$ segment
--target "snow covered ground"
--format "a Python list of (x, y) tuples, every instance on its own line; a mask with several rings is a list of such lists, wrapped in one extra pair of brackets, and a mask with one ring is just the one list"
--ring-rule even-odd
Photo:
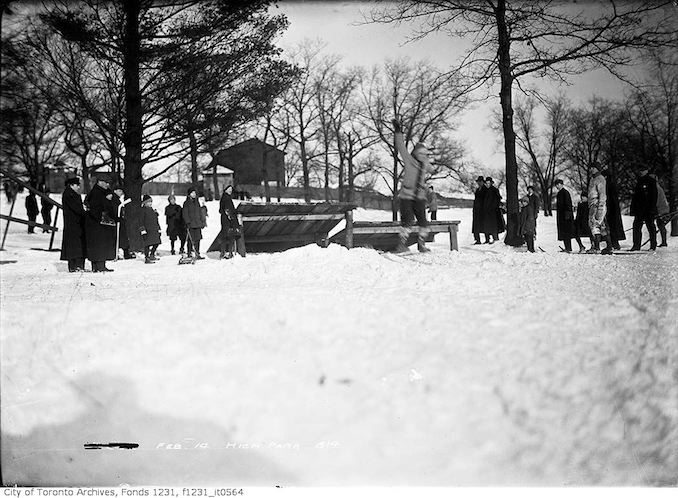
[[(26, 235), (24, 227), (13, 223), (0, 259), (2, 468), (5, 484), (78, 485), (158, 484), (365, 485), (678, 485), (678, 238), (652, 255), (595, 256), (558, 253), (554, 218), (538, 218), (538, 245), (547, 251), (529, 255), (500, 244), (471, 247), (470, 209), (440, 210), (439, 219), (461, 219), (460, 252), (450, 252), (446, 234), (438, 235), (431, 254), (401, 258), (384, 256), (372, 250), (314, 246), (223, 261), (211, 258), (179, 267), (164, 235), (160, 263), (150, 266), (137, 259), (110, 263), (114, 274), (69, 274), (57, 254), (31, 249), (48, 247), (48, 234)], [(84, 450), (84, 443), (135, 442), (139, 449)], [(205, 243), (210, 243), (219, 229), (217, 202), (211, 202)], [(390, 213), (359, 211), (355, 219), (389, 219)], [(21, 195), (14, 216), (25, 217)], [(158, 196), (154, 205), (162, 214), (166, 201)]]

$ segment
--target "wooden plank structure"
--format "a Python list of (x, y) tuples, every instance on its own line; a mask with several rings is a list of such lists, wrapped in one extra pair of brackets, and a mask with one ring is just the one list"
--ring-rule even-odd
[(352, 220), (352, 211), (356, 206), (349, 203), (261, 203), (241, 202), (236, 210), (241, 220), (243, 230), (242, 234), (247, 252), (274, 252), (315, 243), (325, 247), (329, 244), (328, 233), (343, 219)]
[[(385, 251), (394, 251), (399, 243), (400, 233), (403, 228), (400, 222), (353, 222), (351, 228), (347, 222), (347, 228), (331, 237), (330, 241), (349, 247), (368, 247)], [(436, 233), (449, 233), (450, 241), (450, 250), (458, 250), (457, 232), (460, 221), (429, 221), (429, 232), (426, 241), (432, 242)], [(405, 229), (410, 232), (406, 243), (409, 247), (417, 242), (418, 234), (418, 226), (413, 226)]]
[(52, 232), (51, 234), (48, 251), (57, 250), (53, 249), (53, 245), (55, 234), (58, 230), (56, 225), (59, 215), (59, 210), (64, 208), (61, 204), (42, 192), (36, 189), (20, 179), (19, 177), (8, 171), (4, 170), (0, 170), (0, 175), (6, 177), (42, 198), (56, 207), (54, 218), (54, 226), (47, 225), (18, 218), (12, 216), (16, 199), (15, 195), (11, 205), (9, 215), (4, 215), (0, 214), (0, 218), (7, 221), (0, 246), (0, 250), (4, 250), (5, 242), (9, 228), (10, 222), (15, 222), (31, 226), (36, 226)]

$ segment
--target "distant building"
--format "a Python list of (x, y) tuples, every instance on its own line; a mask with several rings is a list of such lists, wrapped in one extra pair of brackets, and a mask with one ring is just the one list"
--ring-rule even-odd
[[(209, 197), (213, 197), (223, 191), (226, 186), (234, 184), (234, 172), (228, 167), (212, 163), (203, 169), (203, 189), (209, 201)], [(216, 176), (216, 193), (214, 192), (215, 186), (215, 174)], [(208, 194), (212, 192), (212, 196)]]
[[(226, 176), (227, 170), (232, 173), (231, 182), (236, 188), (243, 185), (276, 185), (281, 187), (284, 183), (284, 174), (285, 170), (284, 159), (285, 152), (254, 138), (240, 143), (219, 152), (213, 160), (203, 171), (205, 189), (214, 189), (214, 172), (216, 167), (217, 183), (223, 178), (224, 183), (228, 181)], [(218, 195), (224, 187), (220, 187), (216, 195)]]

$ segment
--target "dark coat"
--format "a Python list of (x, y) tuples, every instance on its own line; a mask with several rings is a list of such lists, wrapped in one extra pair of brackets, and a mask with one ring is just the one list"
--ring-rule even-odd
[(142, 212), (140, 222), (140, 229), (145, 246), (150, 246), (162, 243), (160, 235), (161, 231), (158, 219), (158, 213), (150, 205), (142, 208)]
[(588, 202), (582, 201), (578, 203), (575, 222), (575, 235), (582, 237), (590, 237), (591, 235), (589, 221), (589, 207)]
[(193, 229), (200, 229), (205, 227), (204, 218), (198, 199), (194, 199), (189, 196), (183, 204), (182, 213), (183, 219), (187, 227)]
[(69, 187), (67, 187), (62, 196), (63, 214), (63, 229), (61, 255), (60, 259), (65, 261), (73, 259), (83, 259), (86, 257), (85, 240), (85, 217), (86, 215), (80, 195)]
[(484, 199), (487, 192), (487, 189), (484, 185), (476, 189), (475, 194), (473, 205), (472, 232), (477, 234), (485, 232), (484, 227)]
[(569, 191), (563, 188), (557, 193), (556, 200), (557, 220), (557, 232), (559, 241), (567, 240), (571, 240), (574, 236), (576, 232), (574, 220), (574, 213), (572, 201)]
[(532, 195), (528, 195), (529, 203), (532, 208), (532, 210), (534, 214), (535, 220), (538, 216), (538, 215), (540, 207), (540, 202), (538, 197), (534, 192)]
[(522, 236), (526, 235), (530, 236), (534, 236), (536, 228), (536, 220), (533, 208), (531, 203), (529, 203), (521, 209), (519, 215), (519, 222), (518, 233)]
[(180, 236), (185, 236), (186, 226), (183, 219), (181, 206), (177, 204), (169, 204), (165, 209), (165, 213), (167, 229), (167, 235), (171, 238), (181, 237)]
[(54, 206), (52, 203), (43, 198), (41, 198), (41, 212), (43, 216), (43, 217), (52, 215), (51, 214), (51, 212)]
[(609, 231), (611, 238), (615, 241), (624, 240), (626, 239), (619, 202), (618, 190), (609, 175), (606, 175), (606, 204), (607, 212), (606, 214)]
[(657, 216), (657, 185), (655, 180), (647, 174), (639, 179), (636, 185), (632, 199), (630, 211), (630, 215), (640, 217), (653, 216)]
[(236, 211), (234, 204), (230, 195), (225, 192), (221, 196), (219, 212), (221, 215), (221, 226), (222, 230), (224, 230), (232, 227), (234, 228), (239, 226)]
[(26, 198), (25, 204), (27, 215), (29, 219), (35, 219), (40, 212), (38, 206), (37, 200), (35, 194), (31, 192)]
[(505, 230), (505, 226), (502, 213), (500, 209), (501, 195), (496, 187), (493, 186), (488, 188), (483, 200), (483, 207), (484, 233), (491, 234), (497, 234), (502, 232)]
[(116, 210), (113, 201), (109, 201), (106, 197), (111, 191), (101, 187), (97, 184), (92, 188), (85, 201), (89, 208), (85, 220), (85, 227), (87, 254), (88, 259), (94, 262), (106, 261), (115, 259), (116, 227), (101, 224), (102, 216), (106, 215), (110, 219), (115, 220), (116, 214)]

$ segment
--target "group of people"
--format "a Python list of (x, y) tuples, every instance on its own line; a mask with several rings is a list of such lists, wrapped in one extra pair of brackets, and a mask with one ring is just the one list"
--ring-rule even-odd
[[(39, 208), (35, 191), (30, 190), (25, 200), (25, 204), (28, 220), (33, 223), (28, 225), (28, 233), (35, 233), (35, 224), (37, 221), (38, 214), (42, 214), (43, 225), (47, 226), (51, 226), (52, 222), (52, 214), (51, 214), (54, 204), (47, 199), (50, 197), (50, 191), (43, 184), (39, 190), (43, 195), (40, 200), (40, 206)], [(43, 233), (48, 232), (47, 228), (43, 227)]]
[[(64, 222), (61, 256), (61, 260), (67, 261), (69, 272), (85, 271), (85, 258), (91, 261), (93, 273), (114, 271), (106, 266), (106, 262), (117, 259), (118, 250), (122, 249), (124, 259), (135, 259), (135, 253), (130, 250), (129, 229), (138, 229), (144, 248), (144, 263), (154, 264), (159, 258), (156, 252), (161, 242), (162, 232), (159, 221), (159, 214), (153, 207), (153, 198), (149, 195), (144, 195), (141, 200), (141, 212), (135, 228), (129, 226), (125, 212), (125, 206), (129, 202), (121, 186), (111, 186), (106, 176), (99, 176), (83, 202), (80, 193), (80, 180), (76, 178), (67, 179), (62, 199)], [(165, 208), (166, 232), (170, 240), (172, 255), (176, 254), (175, 243), (180, 240), (179, 253), (183, 255), (185, 250), (188, 256), (194, 259), (205, 259), (200, 253), (202, 230), (207, 225), (207, 207), (200, 201), (196, 188), (190, 187), (184, 205), (179, 207), (173, 194), (168, 197), (169, 205)], [(234, 205), (230, 195), (232, 187), (227, 185), (222, 196), (220, 207), (224, 236), (220, 238), (221, 257), (227, 258), (232, 256), (236, 238), (240, 232)]]
[[(579, 252), (609, 254), (621, 249), (619, 241), (626, 239), (625, 232), (622, 221), (617, 189), (611, 180), (609, 171), (604, 169), (599, 163), (595, 163), (590, 167), (591, 175), (588, 192), (583, 192), (575, 214), (571, 196), (561, 179), (555, 180), (555, 186), (558, 192), (556, 199), (558, 240), (563, 241), (565, 252), (572, 252), (572, 237), (578, 242)], [(631, 200), (630, 213), (634, 218), (633, 227), (633, 243), (629, 251), (641, 251), (642, 226), (646, 226), (649, 234), (650, 252), (658, 248), (656, 233), (658, 227), (662, 240), (658, 247), (667, 246), (666, 224), (668, 220), (669, 208), (666, 196), (655, 175), (651, 175), (647, 167), (641, 166), (638, 172), (638, 180)], [(592, 246), (587, 250), (582, 242), (581, 237), (589, 237)], [(607, 245), (601, 250), (600, 245), (603, 240)]]
[[(484, 235), (486, 244), (492, 244), (498, 240), (499, 234), (505, 231), (506, 227), (502, 210), (502, 197), (498, 189), (494, 184), (492, 177), (479, 176), (476, 180), (477, 187), (475, 191), (473, 206), (472, 231), (474, 236), (474, 245), (482, 244), (481, 235)], [(534, 217), (536, 218), (536, 209)]]

